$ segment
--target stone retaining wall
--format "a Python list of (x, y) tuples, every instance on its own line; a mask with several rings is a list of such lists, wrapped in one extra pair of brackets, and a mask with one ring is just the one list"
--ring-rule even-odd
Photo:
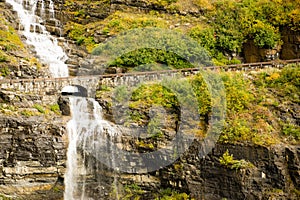
[[(8, 80), (6, 79), (0, 80), (0, 84), (1, 90), (7, 90), (18, 91), (23, 93), (27, 93), (43, 95), (49, 95), (60, 94), (62, 90), (65, 86), (74, 85), (79, 85), (84, 87), (87, 89), (89, 97), (94, 97), (98, 85), (106, 85), (111, 87), (115, 87), (120, 85), (124, 85), (133, 86), (139, 83), (148, 81), (152, 81), (161, 80), (166, 77), (171, 77), (182, 76), (184, 77), (197, 74), (202, 71), (198, 68), (191, 68), (189, 69), (170, 70), (160, 71), (143, 72), (120, 74), (112, 74), (102, 75), (88, 76), (84, 76), (61, 78), (33, 79), (14, 79)], [(273, 67), (281, 68), (287, 64), (296, 63), (300, 63), (300, 58), (295, 60), (289, 60), (278, 62), (273, 61), (271, 62), (251, 63), (247, 64), (230, 65), (222, 67), (214, 66), (204, 68), (208, 70), (241, 71), (249, 71), (256, 70)]]

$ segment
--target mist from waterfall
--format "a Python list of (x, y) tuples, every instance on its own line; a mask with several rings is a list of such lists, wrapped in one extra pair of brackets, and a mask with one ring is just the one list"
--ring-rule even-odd
[(68, 66), (64, 63), (68, 58), (63, 49), (59, 46), (56, 38), (52, 36), (46, 29), (44, 25), (46, 20), (46, 16), (49, 20), (58, 21), (54, 18), (55, 16), (54, 5), (53, 0), (45, 1), (47, 0), (6, 0), (7, 3), (11, 4), (18, 15), (20, 23), (19, 27), (26, 39), (26, 43), (33, 46), (37, 56), (43, 64), (49, 65), (49, 71), (53, 77), (68, 77)]

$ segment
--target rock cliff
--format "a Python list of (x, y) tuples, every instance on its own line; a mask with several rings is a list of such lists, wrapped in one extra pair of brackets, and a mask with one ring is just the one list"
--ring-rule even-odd
[[(298, 143), (287, 137), (282, 137), (286, 141), (269, 146), (259, 145), (246, 142), (239, 142), (234, 145), (219, 141), (211, 153), (204, 157), (200, 157), (201, 141), (195, 140), (189, 150), (174, 163), (163, 168), (150, 173), (138, 174), (130, 174), (114, 172), (96, 161), (89, 163), (95, 173), (91, 174), (87, 178), (89, 186), (88, 194), (96, 199), (116, 199), (116, 193), (123, 198), (135, 198), (146, 199), (163, 198), (164, 193), (169, 189), (178, 193), (185, 193), (192, 198), (199, 199), (295, 199), (300, 199), (300, 149)], [(49, 94), (42, 97), (31, 95), (17, 94), (13, 91), (0, 91), (0, 194), (0, 199), (4, 196), (14, 199), (63, 199), (63, 182), (66, 165), (66, 148), (68, 142), (65, 125), (69, 119), (59, 113), (69, 115), (68, 101), (59, 98), (57, 94)], [(69, 57), (68, 63), (71, 75), (78, 75), (99, 72), (92, 67), (98, 66), (101, 60), (86, 59), (94, 45), (114, 36), (121, 29), (131, 27), (134, 22), (140, 24), (152, 23), (159, 27), (165, 27), (184, 30), (202, 21), (201, 14), (203, 10), (196, 6), (176, 4), (176, 9), (172, 7), (169, 1), (93, 1), (55, 1), (56, 21), (46, 21), (46, 27), (50, 33), (60, 38), (60, 42), (67, 52)], [(0, 33), (2, 39), (2, 32), (7, 33), (10, 29), (14, 34), (6, 36), (5, 43), (1, 40), (0, 59), (1, 75), (5, 78), (30, 78), (49, 76), (45, 66), (43, 66), (34, 58), (32, 49), (22, 43), (22, 37), (17, 36), (16, 30), (18, 23), (16, 16), (2, 0), (0, 4)], [(291, 102), (278, 93), (278, 102), (268, 96), (262, 97), (258, 95), (266, 104), (271, 101), (271, 107), (275, 109), (277, 120), (289, 121), (299, 126), (299, 102)], [(284, 43), (281, 48), (281, 59), (289, 59), (299, 57), (299, 33), (284, 29), (283, 34)], [(151, 147), (150, 143), (138, 143), (134, 139), (120, 138), (122, 148), (140, 152), (151, 151), (155, 148), (164, 146), (163, 142)], [(253, 49), (253, 45), (245, 46), (245, 52), (250, 55), (249, 61), (257, 61), (264, 60), (266, 50)], [(112, 121), (109, 101), (102, 97), (97, 100), (106, 110), (106, 117)], [(235, 162), (222, 165), (220, 161), (227, 151), (234, 156)], [(132, 12), (136, 14), (133, 20), (128, 24), (122, 22), (123, 18), (131, 19)], [(151, 12), (153, 16), (149, 21), (145, 20), (143, 14)], [(12, 36), (17, 46), (9, 46)], [(269, 80), (276, 79), (276, 72), (269, 76)], [(272, 124), (274, 118), (270, 118), (267, 123)], [(61, 105), (61, 111), (56, 108), (57, 104)], [(192, 20), (187, 22), (185, 16)], [(168, 21), (160, 20), (167, 17)], [(294, 99), (300, 98), (295, 94)]]
[(44, 199), (56, 199), (61, 198), (63, 191), (63, 177), (65, 169), (66, 151), (66, 144), (64, 124), (60, 121), (51, 121), (51, 123), (46, 120), (39, 117), (24, 118), (18, 117), (19, 118), (0, 115), (0, 138), (1, 142), (0, 153), (0, 195), (6, 195), (14, 199)]

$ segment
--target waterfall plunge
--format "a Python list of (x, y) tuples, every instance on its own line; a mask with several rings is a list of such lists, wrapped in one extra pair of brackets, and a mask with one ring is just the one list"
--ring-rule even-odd
[[(97, 170), (101, 170), (101, 166), (95, 163), (95, 159), (98, 164), (97, 158), (100, 155), (104, 153), (109, 154), (112, 150), (107, 145), (107, 140), (116, 136), (119, 135), (119, 131), (107, 121), (102, 118), (102, 108), (94, 99), (81, 97), (69, 97), (72, 116), (72, 118), (67, 125), (69, 142), (67, 156), (67, 171), (65, 175), (65, 188), (64, 199), (69, 200), (82, 199), (80, 200), (93, 199), (89, 194), (86, 194), (86, 189), (91, 186), (86, 185), (86, 178), (97, 173)], [(110, 162), (114, 163), (115, 161), (114, 157), (110, 157)], [(95, 166), (91, 167), (91, 163), (97, 166), (95, 170)], [(102, 188), (100, 184), (96, 186)], [(115, 179), (113, 184), (116, 184)]]
[[(6, 0), (6, 2), (12, 5), (14, 10), (16, 11), (19, 17), (20, 23), (23, 29), (22, 33), (26, 38), (26, 43), (34, 47), (37, 55), (40, 59), (42, 63), (49, 65), (50, 74), (54, 77), (68, 77), (68, 68), (65, 62), (68, 58), (61, 47), (59, 46), (56, 38), (50, 35), (46, 28), (43, 24), (45, 20), (41, 18), (45, 16), (46, 10), (46, 3), (48, 3), (48, 10), (49, 14), (48, 17), (54, 19), (54, 10), (53, 1), (51, 0), (49, 2), (44, 0)], [(41, 5), (39, 9), (38, 2), (40, 1)], [(42, 17), (37, 15), (38, 12)]]
[[(72, 115), (72, 119), (67, 123), (68, 137), (69, 141), (67, 155), (67, 170), (65, 176), (65, 185), (64, 200), (75, 200), (79, 199), (84, 200), (89, 199), (93, 199), (88, 191), (90, 186), (86, 181), (87, 177), (97, 173), (101, 168), (99, 161), (94, 161), (103, 153), (109, 155), (113, 151), (106, 142), (118, 134), (116, 128), (110, 125), (109, 122), (102, 118), (102, 109), (98, 103), (94, 99), (79, 97), (70, 97), (70, 104)], [(26, 43), (33, 46), (42, 63), (49, 65), (49, 69), (53, 77), (68, 77), (68, 70), (67, 65), (63, 63), (66, 61), (67, 57), (62, 48), (58, 46), (58, 42), (56, 38), (50, 35), (43, 24), (45, 16), (54, 19), (54, 4), (52, 0), (47, 1), (43, 0), (6, 0), (7, 3), (11, 4), (19, 16), (21, 29), (23, 34), (26, 38)], [(103, 191), (103, 186), (96, 179), (96, 187), (100, 187), (101, 193), (107, 193), (107, 191)], [(107, 156), (113, 167), (116, 161), (114, 157)], [(116, 177), (114, 176), (111, 182), (116, 188)], [(118, 194), (117, 190), (115, 195), (118, 200)]]

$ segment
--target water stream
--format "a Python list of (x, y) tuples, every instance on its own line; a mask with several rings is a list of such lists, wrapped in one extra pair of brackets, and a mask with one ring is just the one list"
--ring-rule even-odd
[(42, 63), (49, 65), (49, 71), (53, 77), (68, 77), (68, 68), (65, 62), (68, 58), (64, 51), (58, 44), (58, 40), (49, 33), (44, 25), (46, 20), (43, 17), (47, 16), (49, 20), (55, 21), (54, 17), (55, 17), (54, 5), (53, 0), (46, 1), (44, 0), (6, 0), (7, 3), (11, 4), (18, 15), (20, 23), (20, 29), (25, 37), (26, 39), (26, 43), (33, 46), (36, 53)]
[[(95, 162), (95, 158), (98, 154), (109, 153), (111, 149), (107, 145), (107, 139), (119, 135), (118, 130), (102, 117), (102, 108), (93, 98), (73, 97), (69, 97), (71, 106), (72, 119), (67, 123), (69, 146), (68, 144), (67, 161), (67, 171), (65, 175), (65, 187), (64, 200), (70, 200), (79, 199), (83, 200), (88, 199), (93, 199), (89, 193), (86, 193), (90, 184), (87, 178), (95, 175), (97, 171), (102, 170), (97, 161)], [(95, 180), (92, 187), (102, 185)], [(110, 158), (112, 163), (117, 161), (113, 158)]]
[[(97, 174), (101, 172), (103, 167), (94, 159), (100, 154), (104, 153), (108, 155), (112, 150), (107, 143), (107, 139), (117, 135), (118, 131), (107, 121), (102, 118), (102, 108), (94, 99), (90, 98), (70, 96), (70, 106), (72, 115), (72, 119), (67, 123), (68, 138), (67, 163), (67, 168), (64, 180), (65, 184), (64, 200), (75, 200), (79, 199), (84, 200), (89, 199), (93, 199), (101, 193), (105, 192), (107, 194), (101, 181), (102, 177)], [(54, 4), (53, 0), (6, 0), (18, 14), (20, 22), (20, 30), (25, 37), (27, 44), (33, 46), (40, 61), (49, 66), (52, 77), (68, 77), (68, 68), (65, 63), (67, 56), (59, 45), (57, 39), (49, 34), (44, 25), (46, 20), (51, 20), (56, 22), (55, 15)], [(104, 184), (115, 184), (116, 182), (114, 175), (113, 179), (108, 181), (106, 180)], [(108, 156), (109, 162), (111, 162), (114, 167), (115, 158)], [(93, 191), (94, 188), (98, 188), (97, 191)], [(116, 199), (118, 195), (116, 191)]]

